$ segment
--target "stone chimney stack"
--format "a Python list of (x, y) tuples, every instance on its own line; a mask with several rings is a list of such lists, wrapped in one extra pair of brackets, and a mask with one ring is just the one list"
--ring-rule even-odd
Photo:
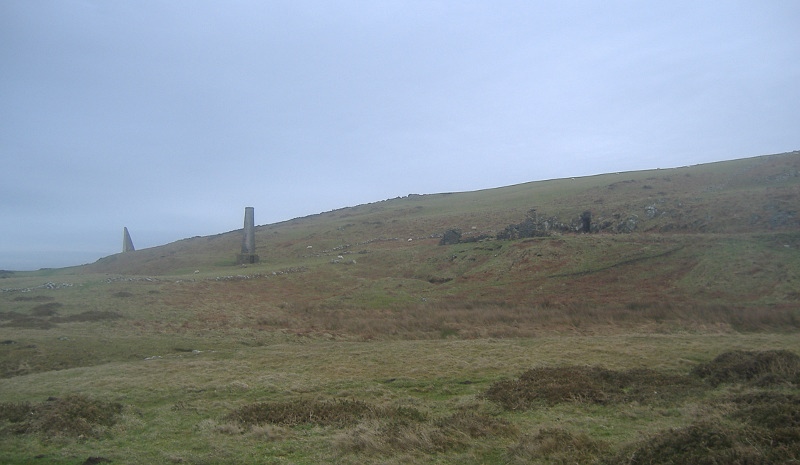
[(124, 227), (123, 232), (123, 238), (122, 251), (123, 253), (136, 250), (135, 249), (133, 244), (128, 230), (127, 227)]
[(254, 219), (254, 207), (246, 207), (245, 210), (243, 237), (241, 252), (243, 254), (255, 254)]
[(246, 207), (245, 212), (243, 234), (242, 240), (241, 253), (237, 255), (237, 264), (256, 263), (260, 260), (256, 253), (255, 240), (254, 207)]

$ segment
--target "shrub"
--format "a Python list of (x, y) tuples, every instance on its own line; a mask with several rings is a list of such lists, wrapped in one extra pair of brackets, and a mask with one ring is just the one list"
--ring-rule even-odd
[(800, 395), (775, 392), (756, 391), (727, 397), (722, 400), (728, 411), (722, 418), (700, 421), (683, 428), (665, 430), (644, 441), (622, 450), (607, 463), (620, 463), (632, 465), (643, 464), (671, 464), (680, 463), (749, 465), (753, 464), (798, 463), (800, 459)]
[(226, 416), (226, 420), (233, 421), (243, 424), (258, 425), (267, 423), (284, 426), (295, 426), (305, 424), (310, 424), (324, 426), (345, 426), (354, 424), (365, 419), (387, 417), (406, 421), (410, 420), (415, 421), (425, 416), (416, 409), (408, 407), (386, 408), (375, 407), (363, 401), (344, 399), (329, 400), (317, 401), (298, 400), (283, 402), (262, 402), (246, 405), (235, 410)]
[(771, 350), (767, 351), (733, 351), (722, 353), (710, 362), (699, 365), (692, 370), (692, 374), (705, 380), (713, 386), (717, 386), (722, 383), (747, 382), (761, 386), (780, 384), (789, 384), (796, 385), (800, 384), (800, 357), (794, 353), (786, 350)]
[(527, 371), (515, 380), (504, 380), (495, 383), (484, 393), (484, 397), (499, 404), (508, 410), (529, 409), (536, 401), (551, 405), (566, 402), (583, 402), (601, 404), (637, 401), (648, 402), (663, 400), (686, 394), (689, 389), (699, 387), (698, 383), (689, 376), (663, 374), (651, 369), (634, 369), (623, 371), (610, 370), (599, 367), (586, 367), (565, 366), (561, 367), (539, 367)]
[(765, 465), (771, 463), (751, 442), (750, 435), (747, 431), (740, 428), (724, 426), (715, 422), (702, 422), (686, 427), (666, 430), (639, 444), (631, 450), (624, 451), (607, 463), (634, 465), (663, 465), (680, 463), (700, 465)]
[(18, 434), (31, 434), (36, 433), (48, 436), (96, 436), (96, 427), (108, 427), (116, 423), (117, 416), (121, 413), (122, 404), (95, 400), (77, 393), (60, 398), (51, 398), (44, 402), (38, 404), (22, 403), (0, 403), (0, 421), (11, 423), (11, 432)]
[(63, 306), (63, 304), (56, 302), (48, 302), (50, 303), (42, 304), (38, 305), (32, 308), (30, 312), (32, 316), (52, 316), (57, 314), (57, 310)]

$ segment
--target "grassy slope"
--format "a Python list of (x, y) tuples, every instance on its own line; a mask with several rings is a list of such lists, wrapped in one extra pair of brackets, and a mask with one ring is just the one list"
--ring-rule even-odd
[[(256, 240), (259, 252), (269, 268), (303, 264), (308, 253), (306, 247), (312, 244), (315, 253), (348, 244), (354, 246), (378, 239), (426, 238), (456, 227), (468, 234), (494, 234), (512, 223), (520, 222), (531, 208), (535, 208), (542, 216), (556, 216), (566, 223), (576, 219), (584, 210), (592, 210), (594, 223), (609, 221), (617, 223), (631, 216), (638, 216), (638, 232), (653, 231), (695, 233), (756, 233), (775, 230), (770, 221), (779, 221), (782, 213), (792, 212), (800, 184), (797, 177), (800, 153), (791, 153), (682, 168), (601, 175), (574, 179), (537, 182), (473, 192), (427, 195), (416, 195), (342, 209), (257, 228)], [(221, 267), (230, 263), (240, 244), (240, 230), (207, 237), (197, 237), (124, 255), (113, 255), (76, 271), (149, 275), (180, 274), (198, 269)], [(776, 226), (778, 230), (797, 230), (798, 220), (796, 216)], [(649, 218), (647, 207), (655, 207), (656, 217)]]
[[(240, 244), (240, 231), (183, 240), (160, 247), (111, 256), (87, 266), (12, 275), (0, 281), (1, 288), (34, 290), (1, 292), (0, 401), (38, 401), (77, 392), (125, 405), (121, 421), (94, 439), (0, 434), (0, 458), (5, 463), (45, 455), (35, 463), (80, 463), (90, 455), (102, 455), (120, 463), (169, 462), (182, 463), (309, 463), (334, 460), (353, 463), (421, 461), (460, 462), (513, 461), (511, 451), (525, 436), (497, 434), (457, 441), (435, 454), (429, 438), (443, 435), (435, 420), (465, 410), (508, 421), (524, 432), (560, 426), (618, 446), (635, 440), (638, 434), (688, 424), (709, 411), (704, 396), (719, 397), (725, 389), (665, 406), (633, 405), (604, 408), (588, 405), (566, 405), (514, 415), (479, 397), (492, 383), (538, 365), (597, 364), (612, 368), (648, 367), (683, 374), (696, 364), (731, 349), (800, 349), (797, 337), (800, 263), (797, 208), (800, 189), (800, 153), (689, 167), (538, 182), (476, 192), (413, 196), (333, 211), (258, 228), (256, 240), (263, 263), (242, 268), (230, 264)], [(224, 420), (230, 410), (257, 400), (353, 398), (379, 405), (414, 407), (431, 418), (415, 431), (401, 429), (409, 446), (379, 444), (387, 424), (372, 420), (349, 427), (243, 427)], [(545, 238), (438, 245), (438, 234), (455, 227), (469, 235), (492, 235), (524, 219), (530, 209), (568, 223), (590, 209), (597, 224), (638, 217), (635, 234), (559, 234)], [(44, 282), (70, 284), (56, 289), (40, 288)]]

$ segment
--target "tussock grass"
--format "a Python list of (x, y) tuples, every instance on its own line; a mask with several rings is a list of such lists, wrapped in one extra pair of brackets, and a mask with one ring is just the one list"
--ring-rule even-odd
[(515, 462), (658, 464), (690, 463), (705, 464), (754, 464), (793, 463), (800, 458), (800, 398), (797, 394), (765, 389), (795, 387), (798, 357), (795, 353), (784, 350), (767, 351), (729, 351), (695, 367), (689, 375), (666, 375), (643, 369), (615, 371), (594, 367), (546, 367), (529, 370), (515, 380), (506, 380), (493, 383), (483, 396), (510, 410), (520, 410), (562, 403), (585, 403), (608, 404), (621, 402), (641, 404), (657, 400), (660, 405), (674, 405), (688, 399), (706, 397), (695, 379), (703, 378), (714, 387), (726, 382), (744, 385), (757, 389), (746, 393), (725, 395), (708, 404), (700, 418), (686, 426), (670, 428), (650, 433), (648, 438), (615, 449), (606, 443), (589, 437), (585, 434), (563, 429), (542, 429), (537, 434), (522, 437), (518, 443), (508, 449), (508, 456)]
[(661, 402), (688, 395), (692, 389), (697, 389), (700, 385), (695, 379), (686, 375), (665, 374), (651, 369), (610, 370), (600, 367), (568, 366), (534, 368), (523, 373), (518, 379), (494, 382), (484, 394), (486, 398), (501, 405), (508, 410), (522, 410), (531, 408), (535, 405), (553, 405), (565, 402), (600, 404), (608, 404), (628, 402)]
[(49, 319), (36, 316), (32, 316), (13, 312), (2, 312), (0, 315), (0, 321), (6, 321), (0, 325), (0, 327), (13, 328), (46, 330), (54, 327), (55, 325)]
[(59, 323), (91, 322), (117, 319), (123, 316), (113, 311), (106, 311), (90, 310), (79, 313), (62, 316), (58, 315), (57, 309), (62, 306), (60, 303), (54, 302), (37, 306), (30, 310), (30, 315), (13, 312), (0, 312), (0, 321), (4, 321), (0, 327), (30, 329), (47, 330), (57, 327)]
[(237, 409), (226, 416), (226, 420), (248, 425), (259, 425), (267, 423), (283, 426), (294, 426), (305, 424), (324, 426), (340, 426), (350, 425), (362, 420), (384, 416), (403, 419), (415, 419), (425, 416), (411, 407), (390, 409), (376, 407), (360, 400), (345, 399), (321, 400), (299, 400), (284, 402), (263, 402), (246, 405)]
[(0, 403), (0, 421), (4, 426), (0, 432), (16, 434), (35, 434), (45, 437), (63, 436), (80, 437), (99, 437), (103, 429), (114, 425), (118, 416), (122, 410), (122, 405), (118, 403), (95, 400), (83, 395), (73, 394), (58, 398), (51, 398), (41, 403), (33, 404), (28, 402), (16, 403)]
[(727, 398), (727, 408), (721, 416), (697, 421), (685, 427), (664, 430), (643, 441), (623, 450), (607, 463), (640, 464), (670, 464), (679, 463), (748, 465), (753, 464), (794, 463), (800, 461), (800, 398), (795, 394), (758, 391)]
[(338, 448), (343, 452), (370, 455), (389, 456), (401, 453), (433, 454), (466, 449), (475, 445), (476, 440), (517, 437), (518, 429), (510, 422), (481, 413), (464, 411), (433, 421), (410, 421), (404, 418), (384, 417), (363, 422), (339, 434), (336, 439)]
[(456, 432), (465, 434), (472, 438), (509, 437), (513, 437), (517, 435), (518, 431), (517, 427), (507, 420), (479, 412), (460, 410), (453, 414), (435, 422), (436, 426), (445, 430), (452, 430)]
[(31, 315), (40, 317), (47, 316), (52, 316), (58, 314), (58, 309), (64, 305), (58, 302), (49, 302), (49, 303), (38, 305), (34, 307), (29, 311)]
[(91, 322), (117, 319), (122, 318), (122, 315), (114, 311), (102, 310), (89, 310), (76, 314), (60, 317), (52, 318), (50, 321), (57, 323)]
[(772, 429), (779, 431), (781, 436), (794, 437), (794, 441), (800, 442), (800, 415), (800, 394), (769, 391), (756, 391), (743, 394), (732, 395), (728, 401), (734, 406), (734, 410), (728, 416), (755, 426)]
[(32, 296), (17, 296), (12, 299), (15, 302), (46, 302), (54, 300), (54, 297), (50, 296), (38, 295)]
[[(67, 397), (72, 392), (126, 403), (113, 426), (96, 426), (87, 441), (64, 435), (56, 443), (33, 446), (42, 434), (10, 434), (13, 423), (4, 420), (6, 435), (0, 435), (0, 462), (9, 463), (66, 448), (74, 457), (103, 456), (122, 464), (171, 460), (195, 462), (263, 463), (263, 457), (283, 457), (286, 462), (389, 463), (429, 462), (456, 463), (624, 463), (633, 451), (648, 446), (647, 441), (707, 420), (717, 428), (726, 428), (734, 443), (744, 437), (735, 434), (751, 430), (785, 448), (793, 447), (790, 424), (772, 412), (797, 401), (793, 392), (777, 385), (767, 388), (744, 382), (729, 383), (716, 389), (694, 376), (688, 377), (702, 387), (663, 397), (644, 396), (631, 381), (663, 380), (713, 359), (727, 348), (783, 347), (800, 348), (793, 335), (681, 335), (550, 336), (527, 339), (343, 342), (305, 338), (194, 354), (186, 351), (198, 341), (165, 339), (163, 349), (185, 348), (156, 361), (135, 361), (7, 378), (0, 387), (7, 409), (26, 411), (44, 396)], [(561, 370), (564, 390), (576, 389), (569, 379), (577, 359), (592, 364), (580, 367), (587, 379), (625, 386), (622, 394), (610, 389), (600, 404), (576, 397), (551, 403), (537, 399), (528, 410), (507, 411), (482, 395), (505, 377), (541, 363)], [(249, 421), (238, 421), (235, 415), (252, 414)], [(651, 367), (643, 376), (635, 370), (642, 365)], [(592, 367), (607, 366), (605, 376)]]
[(383, 422), (374, 420), (362, 423), (351, 429), (340, 434), (337, 438), (337, 446), (342, 452), (355, 453), (364, 456), (376, 455), (381, 456), (389, 456), (400, 453), (431, 454), (441, 453), (454, 449), (464, 447), (466, 438), (449, 436), (441, 429), (426, 423), (418, 424)]
[(543, 462), (557, 464), (582, 463), (592, 463), (609, 453), (612, 449), (606, 442), (594, 439), (584, 433), (570, 431), (565, 428), (544, 428), (536, 433), (523, 436), (514, 444), (508, 447), (507, 456), (510, 463), (526, 464)]
[(702, 421), (689, 426), (662, 431), (643, 443), (626, 451), (607, 461), (608, 464), (644, 465), (663, 465), (681, 463), (704, 465), (724, 464), (729, 465), (754, 465), (776, 463), (790, 463), (781, 461), (775, 462), (769, 459), (754, 443), (753, 433), (737, 426), (728, 426), (718, 422)]
[(705, 380), (714, 386), (724, 383), (745, 382), (760, 386), (779, 385), (785, 385), (797, 387), (800, 383), (800, 356), (787, 350), (753, 351), (744, 351), (740, 350), (722, 353), (711, 361), (699, 365), (692, 370), (693, 374)]

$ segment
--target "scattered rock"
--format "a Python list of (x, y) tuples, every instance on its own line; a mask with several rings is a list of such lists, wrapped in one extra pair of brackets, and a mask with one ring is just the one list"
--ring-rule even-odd
[(625, 220), (617, 224), (615, 229), (619, 233), (630, 233), (634, 232), (637, 228), (638, 224), (638, 216), (632, 215)]
[(450, 245), (457, 244), (460, 242), (462, 235), (460, 230), (456, 229), (448, 229), (443, 235), (438, 245)]

